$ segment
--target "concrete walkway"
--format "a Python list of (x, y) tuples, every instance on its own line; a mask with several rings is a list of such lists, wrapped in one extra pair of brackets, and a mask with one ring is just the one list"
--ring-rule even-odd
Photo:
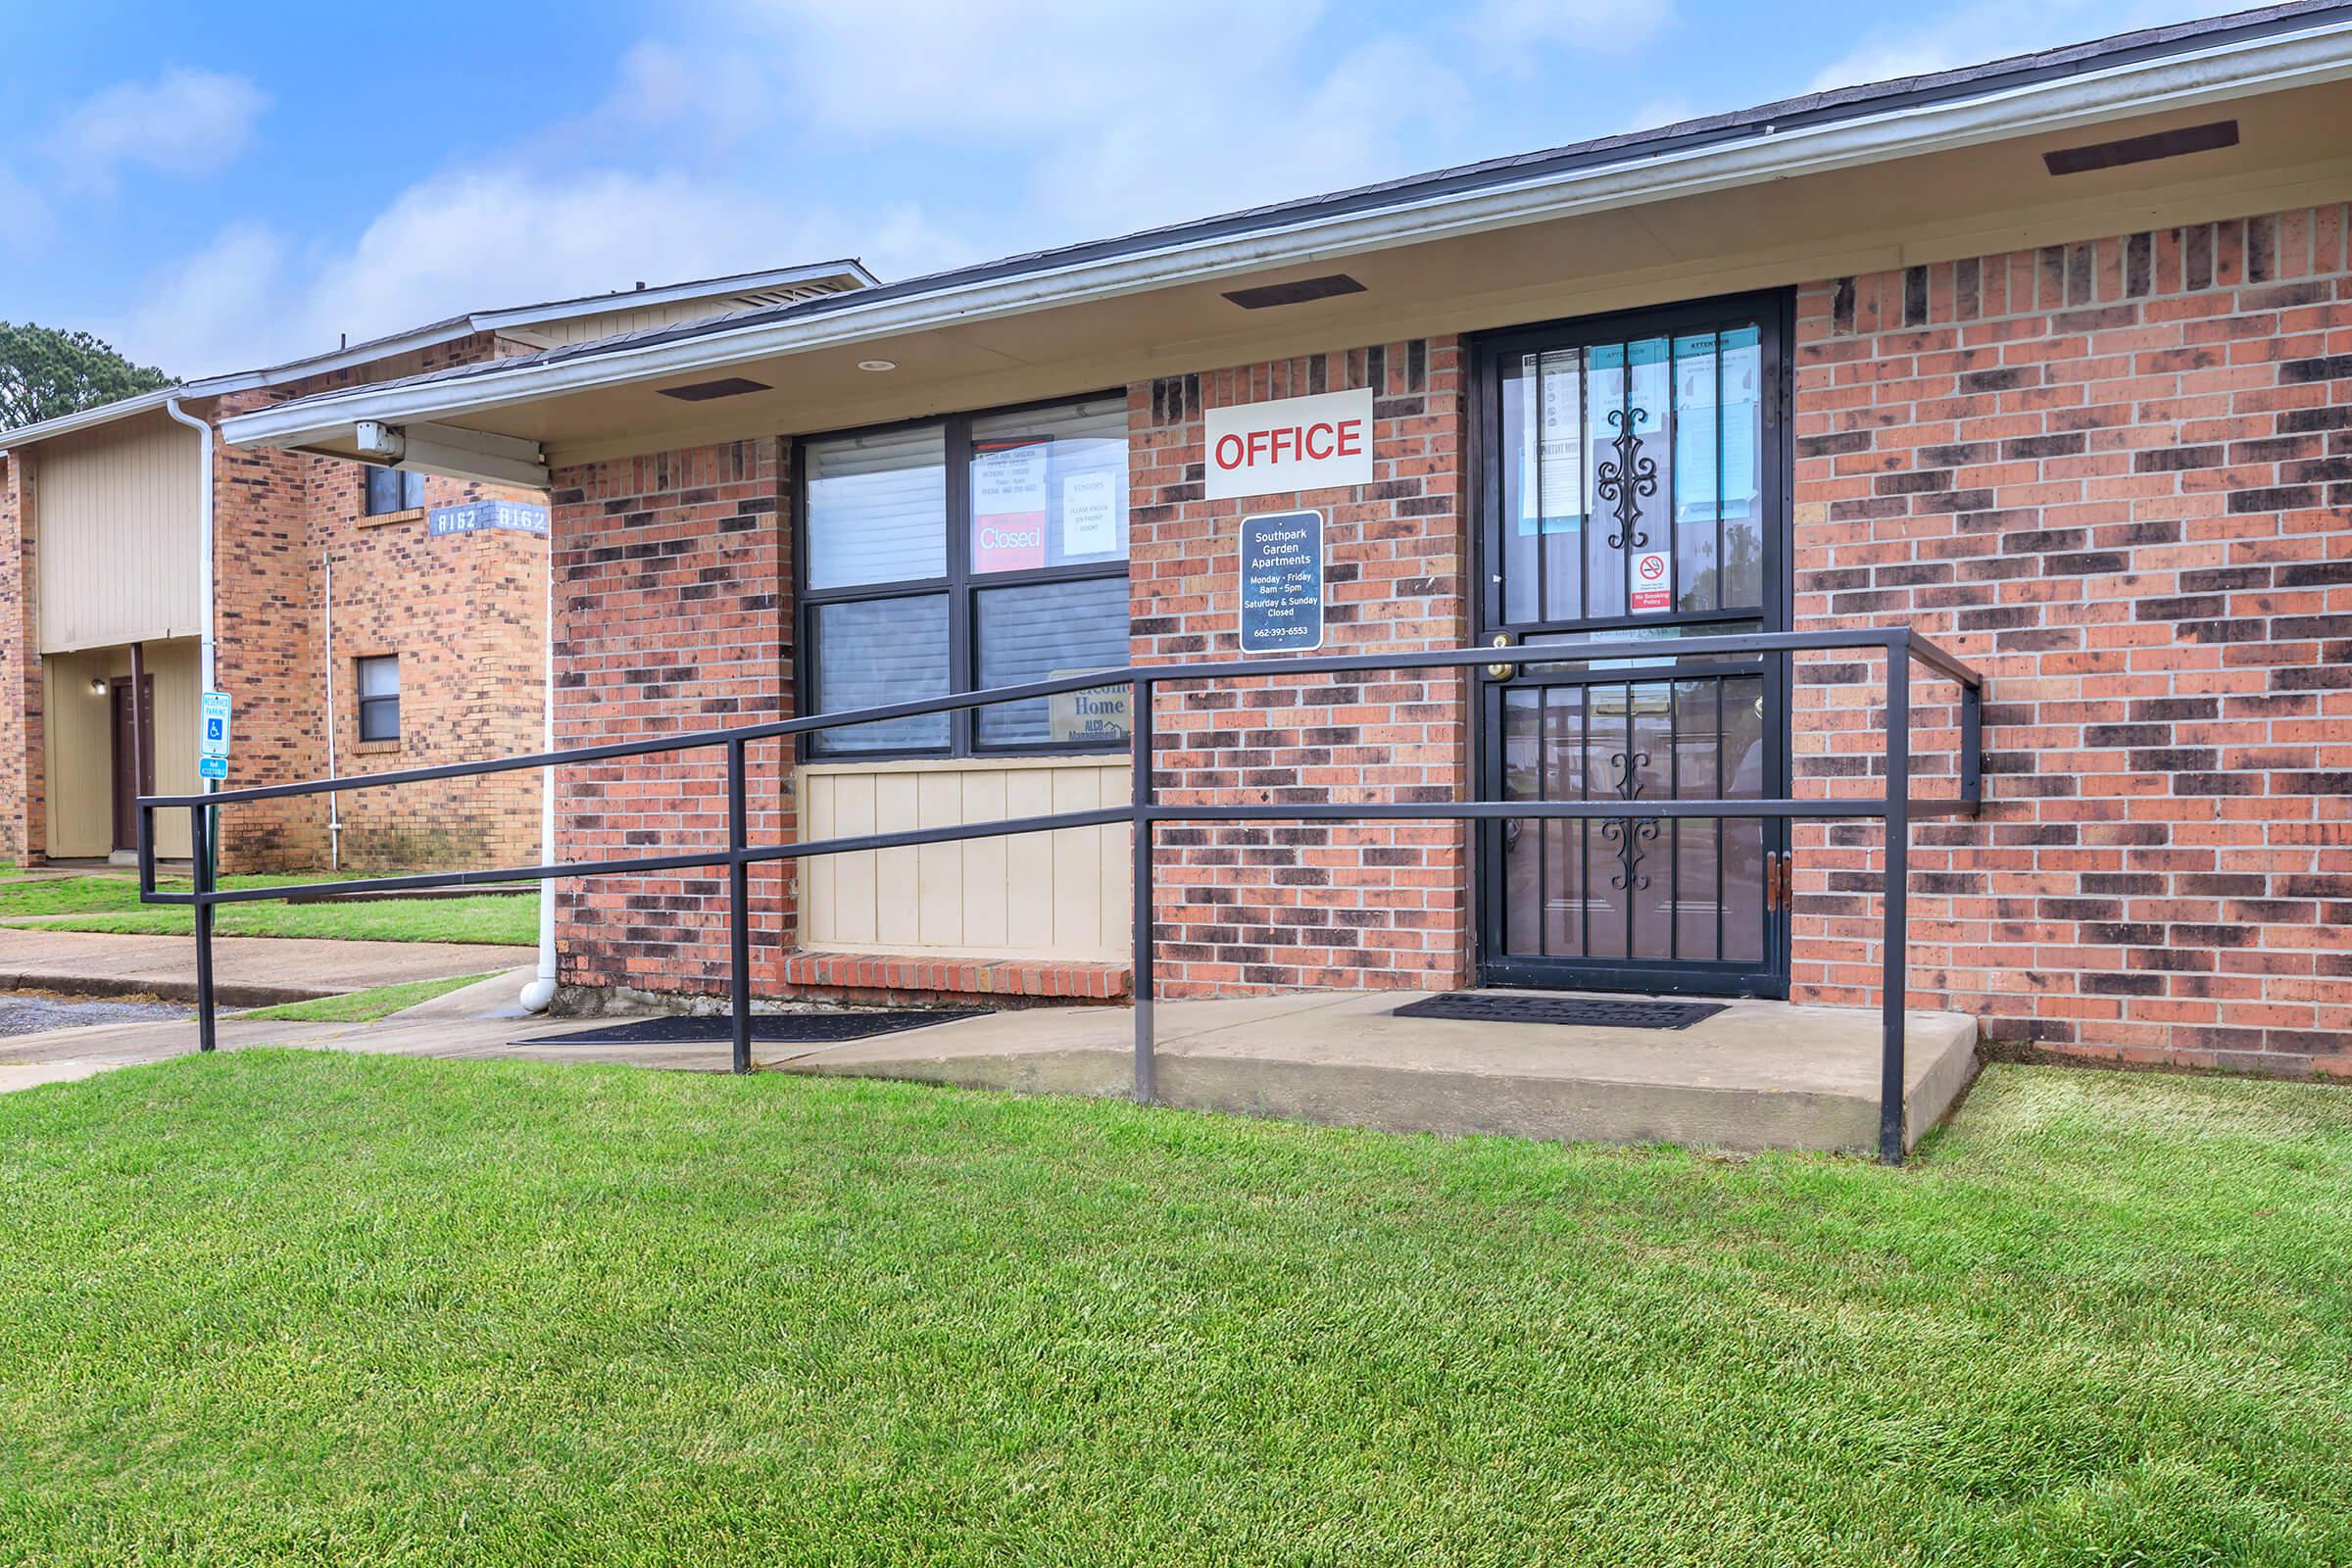
[[(1744, 1001), (1685, 1031), (1657, 1031), (1397, 1018), (1392, 1012), (1414, 993), (1324, 993), (1161, 1004), (1157, 1010), (1159, 1099), (1176, 1106), (1408, 1132), (1507, 1134), (1546, 1140), (1671, 1144), (1736, 1151), (1788, 1149), (1872, 1153), (1878, 1137), (1879, 1022), (1877, 1012)], [(1131, 1011), (1113, 1006), (1013, 1010), (842, 1045), (758, 1045), (761, 1070), (884, 1077), (1026, 1093), (1124, 1096), (1131, 1086)], [(369, 1025), (295, 1024), (223, 1019), (222, 1048), (280, 1046), (447, 1057), (605, 1063), (719, 1073), (728, 1065), (724, 1043), (523, 1045), (521, 1041), (598, 1029), (616, 1020), (521, 1018), (513, 999), (530, 971), (523, 968)], [(20, 1070), (84, 1071), (185, 1054), (196, 1046), (192, 1021), (109, 1025), (0, 1040), (0, 1089)], [(1954, 1105), (1976, 1072), (1976, 1021), (1961, 1014), (1919, 1012), (1908, 1015), (1904, 1142), (1908, 1148)]]
[[(223, 1006), (247, 1007), (317, 999), (398, 982), (509, 969), (533, 960), (530, 948), (454, 943), (368, 942), (283, 938), (226, 937), (215, 941), (215, 984)], [(41, 990), (87, 996), (150, 995), (174, 1000), (194, 999), (195, 950), (191, 936), (81, 934), (13, 926), (0, 929), (0, 990)]]

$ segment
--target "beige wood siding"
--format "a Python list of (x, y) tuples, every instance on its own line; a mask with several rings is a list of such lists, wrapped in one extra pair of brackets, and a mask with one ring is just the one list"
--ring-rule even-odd
[[(1104, 960), (1127, 954), (1130, 889), (1128, 830), (1115, 825), (819, 858), (808, 861), (802, 882), (802, 947), (813, 950)], [(1086, 759), (816, 764), (802, 769), (799, 783), (807, 840), (1075, 811), (1128, 802), (1128, 766)]]
[[(47, 854), (53, 858), (103, 858), (112, 852), (113, 755), (110, 697), (91, 688), (91, 680), (129, 675), (129, 650), (118, 648), (77, 654), (54, 655), (43, 659)], [(148, 645), (145, 656), (155, 694), (154, 777), (158, 793), (192, 793), (202, 788), (195, 767), (199, 659), (195, 641)], [(158, 855), (173, 859), (190, 854), (186, 811), (158, 812)]]
[(160, 413), (113, 424), (86, 437), (60, 440), (38, 447), (37, 560), (41, 649), (45, 654), (201, 635), (202, 613), (198, 581), (200, 468), (198, 434)]

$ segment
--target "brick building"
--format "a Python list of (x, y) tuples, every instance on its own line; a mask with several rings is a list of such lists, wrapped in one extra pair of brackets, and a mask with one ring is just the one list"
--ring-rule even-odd
[[(1908, 883), (1914, 1004), (1972, 1011), (1994, 1041), (2102, 1058), (2352, 1073), (2352, 5), (2301, 3), (2150, 31), (1275, 206), (554, 355), (520, 356), (281, 405), (227, 421), (236, 445), (351, 456), (365, 428), (424, 428), (543, 445), (554, 522), (559, 743), (586, 745), (1243, 651), (1243, 535), (1306, 539), (1321, 581), (1291, 647), (1369, 653), (1556, 643), (1561, 661), (1518, 669), (1201, 682), (1157, 693), (1153, 780), (1162, 801), (1655, 800), (1642, 820), (1166, 826), (1153, 845), (1160, 986), (1172, 995), (1330, 986), (1518, 985), (1876, 1002), (1881, 825), (1676, 814), (1674, 801), (1876, 796), (1886, 672), (1875, 658), (1676, 656), (1676, 640), (1714, 633), (1909, 625), (1986, 673), (1984, 811), (1916, 828)], [(1129, 906), (1123, 826), (832, 857), (754, 878), (761, 995), (1121, 995)], [(1075, 810), (1128, 799), (1125, 716), (1115, 690), (755, 747), (753, 836), (767, 843)], [(559, 932), (569, 985), (693, 994), (724, 985), (723, 880), (692, 872), (567, 887)], [(559, 855), (568, 860), (724, 842), (716, 753), (572, 768), (559, 790)], [(1951, 790), (1959, 732), (1951, 687), (1920, 681), (1913, 719), (1921, 792)], [(1578, 661), (1578, 642), (1654, 640), (1655, 660)]]
[[(862, 286), (872, 279), (851, 262), (474, 314), (259, 371), (209, 378), (0, 434), (0, 593), (13, 653), (0, 679), (0, 857), (31, 860), (127, 857), (136, 845), (135, 795), (195, 790), (198, 693), (215, 688), (233, 700), (231, 784), (267, 784), (510, 755), (541, 744), (545, 712), (547, 555), (544, 475), (499, 447), (469, 449), (472, 471), (456, 478), (423, 468), (431, 444), (392, 444), (368, 461), (223, 447), (215, 432), (222, 418), (304, 397)], [(539, 782), (521, 774), (404, 790), (277, 803), (224, 817), (224, 869), (444, 867), (530, 863), (540, 842)], [(187, 854), (184, 815), (158, 817), (159, 852)]]

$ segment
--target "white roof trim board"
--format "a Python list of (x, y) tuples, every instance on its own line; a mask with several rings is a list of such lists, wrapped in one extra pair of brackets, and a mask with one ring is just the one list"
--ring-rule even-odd
[(1808, 174), (2352, 77), (2352, 3), (2307, 0), (1868, 88), (1848, 89), (1642, 133), (1450, 171), (766, 310), (630, 334), (303, 399), (231, 418), (222, 427), (230, 443), (301, 447), (332, 440), (357, 420), (452, 419), (535, 398), (694, 373), (899, 334), (1019, 315), (1158, 288)]

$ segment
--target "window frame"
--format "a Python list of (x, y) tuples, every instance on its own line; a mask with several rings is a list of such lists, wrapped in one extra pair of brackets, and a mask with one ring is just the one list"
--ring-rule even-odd
[[(404, 740), (400, 656), (396, 653), (353, 657), (355, 740), (359, 745), (385, 745), (398, 743)], [(393, 690), (389, 696), (369, 696), (366, 689), (366, 666), (388, 662), (393, 672)], [(370, 707), (386, 704), (392, 705), (393, 730), (389, 735), (368, 735), (368, 714)]]
[[(944, 576), (799, 591), (794, 607), (795, 693), (798, 712), (813, 716), (821, 657), (816, 611), (831, 605), (942, 594), (948, 607), (948, 696), (972, 692), (978, 666), (978, 596), (989, 590), (1114, 578), (1129, 583), (1133, 542), (1132, 508), (1128, 508), (1129, 552), (1115, 561), (1056, 565), (1018, 571), (976, 572), (971, 562), (970, 469), (973, 420), (1047, 411), (1092, 401), (1126, 400), (1125, 388), (1104, 388), (1078, 394), (795, 436), (792, 447), (791, 540), (793, 582), (808, 583), (808, 446), (830, 441), (942, 426), (946, 555)], [(980, 744), (976, 709), (950, 711), (946, 746), (825, 751), (818, 732), (803, 733), (794, 751), (800, 763), (853, 763), (902, 760), (1118, 755), (1126, 752), (1127, 740)], [(1132, 662), (1132, 617), (1130, 613), (1130, 650), (1120, 665)], [(1132, 444), (1128, 440), (1127, 460), (1132, 476)]]
[[(425, 475), (420, 471), (380, 464), (364, 464), (360, 485), (360, 516), (365, 517), (396, 516), (425, 508)], [(378, 472), (393, 474), (399, 478), (399, 505), (379, 511), (373, 505), (371, 478)], [(411, 499), (412, 484), (416, 498)]]

